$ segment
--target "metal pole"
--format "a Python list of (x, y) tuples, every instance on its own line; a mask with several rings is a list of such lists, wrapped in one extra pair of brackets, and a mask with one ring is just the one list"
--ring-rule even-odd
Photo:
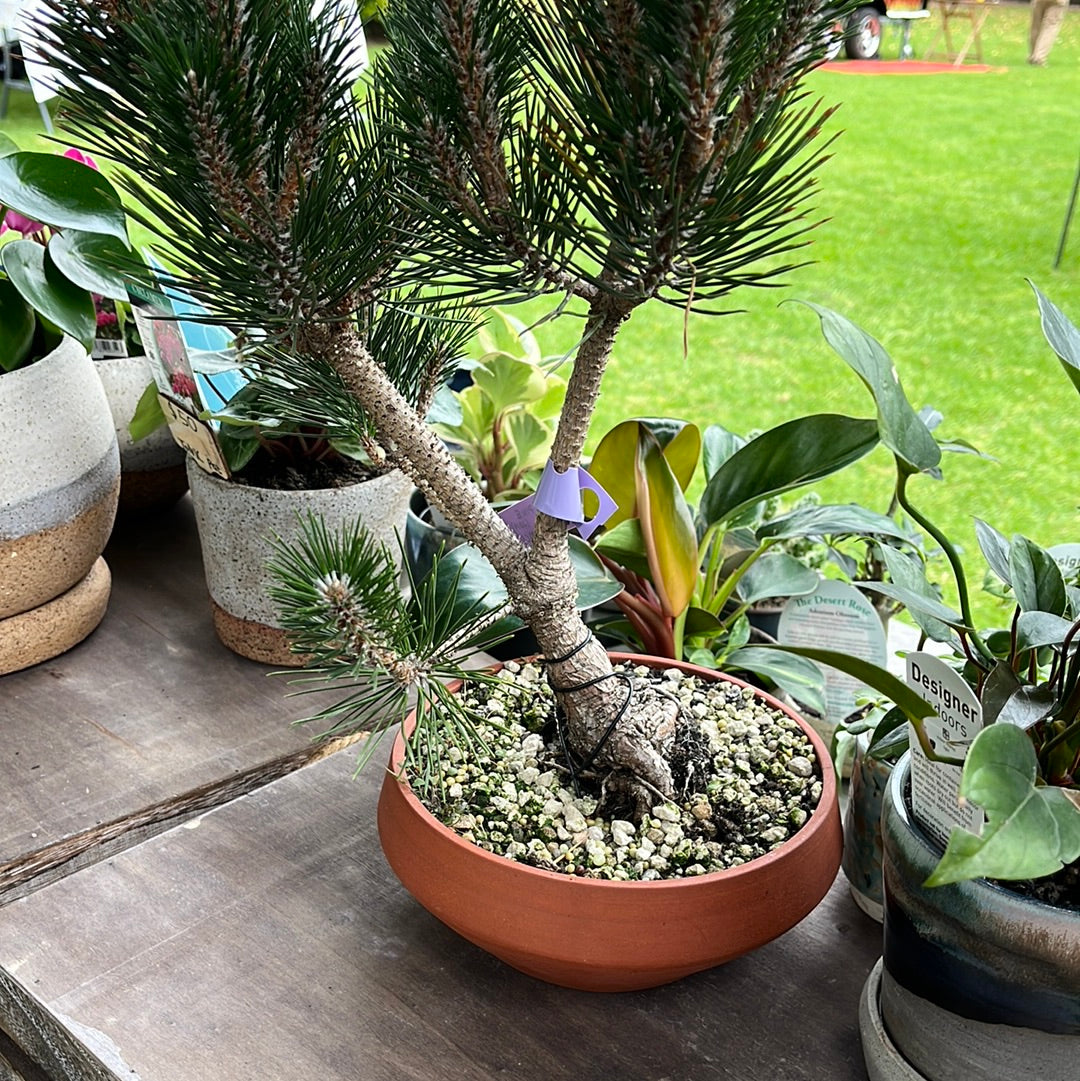
[(1054, 263), (1052, 268), (1057, 269), (1061, 262), (1065, 247), (1066, 239), (1080, 189), (1080, 165), (1079, 163), (1073, 185)]

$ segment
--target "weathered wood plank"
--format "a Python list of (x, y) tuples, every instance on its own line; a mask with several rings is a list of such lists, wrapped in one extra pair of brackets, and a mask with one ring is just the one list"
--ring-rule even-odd
[(122, 843), (127, 816), (138, 815), (136, 839), (153, 828), (147, 808), (166, 824), (180, 813), (190, 813), (293, 768), (312, 751), (309, 732), (289, 726), (304, 706), (285, 697), (285, 680), (266, 678), (270, 668), (235, 656), (218, 643), (213, 633), (191, 503), (186, 496), (172, 512), (117, 530), (106, 552), (114, 583), (109, 610), (100, 627), (84, 643), (53, 661), (0, 678), (0, 786), (5, 806), (0, 821), (0, 902), (77, 865), (99, 845), (101, 855)]
[(13, 1033), (55, 1081), (333, 1081), (423, 1079), (427, 1081), (660, 1081), (862, 1081), (865, 1076), (856, 1030), (858, 989), (879, 952), (880, 929), (859, 913), (839, 881), (817, 911), (777, 942), (726, 966), (653, 991), (605, 996), (558, 989), (521, 975), (460, 939), (418, 907), (396, 883), (379, 850), (373, 816), (380, 771), (352, 780), (353, 755), (346, 750), (0, 908), (0, 1026)]

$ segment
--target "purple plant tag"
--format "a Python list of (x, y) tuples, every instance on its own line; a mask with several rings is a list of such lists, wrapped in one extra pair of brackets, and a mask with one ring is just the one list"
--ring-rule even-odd
[[(527, 546), (531, 544), (535, 525), (536, 514), (540, 512), (571, 524), (586, 540), (610, 518), (617, 508), (617, 504), (599, 484), (583, 469), (574, 466), (560, 474), (549, 461), (546, 465), (535, 494), (519, 501), (500, 512), (500, 516), (516, 536)], [(598, 510), (590, 519), (585, 516), (582, 497), (583, 490), (593, 491), (598, 501)]]

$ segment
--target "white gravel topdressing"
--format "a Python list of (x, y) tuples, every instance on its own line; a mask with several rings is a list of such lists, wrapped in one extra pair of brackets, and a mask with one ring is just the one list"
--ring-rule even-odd
[(557, 743), (547, 744), (537, 730), (553, 715), (553, 698), (538, 665), (510, 663), (501, 672), (507, 683), (493, 694), (482, 684), (467, 685), (462, 691), (481, 721), (477, 728), (487, 748), (476, 755), (451, 747), (442, 758), (438, 789), (443, 793), (441, 803), (428, 809), (466, 839), (491, 852), (544, 869), (597, 878), (646, 881), (699, 875), (735, 867), (769, 852), (803, 826), (821, 797), (822, 785), (813, 744), (793, 720), (744, 689), (728, 682), (700, 680), (679, 670), (621, 666), (638, 680), (658, 681), (660, 691), (678, 700), (683, 715), (694, 719), (707, 740), (713, 773), (690, 779), (676, 802), (661, 802), (640, 822), (597, 815), (600, 777), (582, 785), (577, 795)]

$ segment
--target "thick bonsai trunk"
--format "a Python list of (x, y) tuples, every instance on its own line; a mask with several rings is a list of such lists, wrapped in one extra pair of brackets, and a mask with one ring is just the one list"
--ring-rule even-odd
[[(309, 329), (304, 348), (327, 357), (372, 420), (389, 461), (407, 472), (430, 500), (488, 558), (507, 588), (514, 610), (534, 632), (544, 657), (553, 659), (548, 673), (566, 719), (568, 741), (578, 761), (630, 774), (660, 795), (671, 795), (673, 784), (665, 757), (673, 738), (678, 711), (673, 702), (651, 695), (627, 700), (627, 682), (612, 676), (612, 666), (602, 646), (592, 638), (575, 606), (576, 590), (564, 524), (540, 514), (532, 548), (528, 550), (500, 519), (482, 493), (388, 379), (351, 328), (341, 325)], [(555, 443), (563, 461), (572, 464), (579, 460), (596, 388), (578, 372), (595, 366), (578, 360), (568, 397), (576, 379), (587, 410), (570, 412), (566, 427), (561, 424)], [(627, 312), (604, 319), (582, 345), (610, 353), (611, 338)]]

